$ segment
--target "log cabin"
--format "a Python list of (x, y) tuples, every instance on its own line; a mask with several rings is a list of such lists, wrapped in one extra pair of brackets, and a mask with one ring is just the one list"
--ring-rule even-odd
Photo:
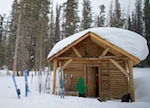
[[(105, 35), (106, 37), (111, 34), (113, 34), (117, 36), (121, 35), (120, 30), (121, 29), (113, 28), (97, 28), (95, 29), (97, 30), (93, 29), (86, 30), (80, 33), (78, 33), (67, 38), (62, 40), (56, 44), (50, 52), (48, 56), (48, 62), (53, 63), (53, 70), (54, 74), (53, 85), (53, 94), (55, 93), (56, 73), (58, 67), (63, 68), (64, 72), (67, 76), (73, 75), (70, 91), (72, 91), (69, 93), (76, 93), (77, 91), (76, 87), (79, 78), (83, 78), (84, 80), (84, 84), (88, 86), (88, 87), (85, 93), (86, 97), (98, 97), (103, 100), (114, 99), (121, 99), (125, 94), (130, 93), (132, 101), (135, 102), (134, 89), (133, 70), (133, 66), (139, 63), (141, 59), (131, 52), (126, 50), (125, 51), (123, 47), (117, 45), (113, 42), (111, 42), (106, 38), (102, 36)], [(125, 35), (138, 35), (133, 33), (133, 34), (126, 30), (121, 30), (122, 34)], [(119, 38), (123, 40), (122, 43), (123, 44), (127, 43), (127, 42), (124, 43), (125, 39), (125, 38), (120, 36)], [(98, 85), (96, 84), (96, 80), (98, 76)], [(98, 92), (96, 92), (96, 88), (98, 88)], [(143, 37), (141, 38), (145, 41)]]

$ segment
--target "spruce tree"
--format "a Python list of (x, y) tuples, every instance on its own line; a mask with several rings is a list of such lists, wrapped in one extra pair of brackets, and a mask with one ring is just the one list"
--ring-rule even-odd
[(64, 6), (64, 10), (65, 24), (64, 22), (65, 28), (65, 36), (67, 37), (73, 34), (78, 32), (79, 30), (79, 23), (80, 19), (79, 21), (78, 10), (78, 0), (67, 0), (67, 2), (63, 4)]
[(54, 44), (58, 42), (60, 39), (60, 16), (61, 6), (58, 7), (58, 5), (56, 5), (56, 15), (55, 28), (55, 35), (53, 40), (55, 40), (53, 42)]
[[(49, 48), (48, 34), (48, 28), (49, 30), (48, 24), (49, 20), (48, 18), (49, 8), (49, 4), (50, 4), (49, 0), (23, 0), (22, 3), (23, 5), (21, 21), (21, 32), (19, 40), (18, 54), (18, 58), (17, 62), (19, 63), (17, 67), (19, 68), (17, 69), (23, 71), (26, 67), (29, 71), (30, 70), (34, 68), (39, 71), (39, 67), (45, 67), (43, 66), (47, 63), (46, 58), (47, 60), (47, 55), (49, 50), (45, 50)], [(10, 35), (8, 41), (8, 49), (11, 50), (12, 54), (9, 54), (13, 57), (9, 57), (13, 59), (14, 51), (14, 45), (11, 44), (14, 44), (16, 38), (16, 34), (18, 19), (18, 11), (20, 8), (20, 1), (19, 4), (17, 0), (14, 0), (12, 11), (12, 18), (10, 26)]]
[(105, 24), (105, 6), (104, 5), (100, 5), (99, 8), (100, 8), (100, 12), (97, 18), (97, 27), (103, 27)]
[(107, 23), (108, 22), (107, 26), (113, 27), (114, 25), (114, 20), (113, 7), (113, 0), (111, 0), (109, 12), (108, 17), (107, 21), (108, 19)]
[(92, 13), (93, 15), (92, 11), (91, 2), (90, 0), (83, 0), (83, 5), (82, 16), (81, 27), (82, 25), (81, 30), (84, 30), (92, 27), (92, 25), (91, 25), (93, 21), (92, 18)]
[(129, 15), (128, 22), (128, 30), (132, 30), (132, 22), (130, 17)]
[(131, 30), (135, 32), (136, 30), (137, 25), (136, 24), (136, 17), (135, 12), (132, 11), (132, 16), (131, 14), (132, 18), (132, 26)]
[(7, 55), (6, 53), (6, 55), (8, 59), (7, 63), (8, 61), (8, 69), (11, 69), (12, 71), (13, 67), (12, 68), (13, 64), (13, 61), (15, 48), (16, 36), (17, 29), (18, 19), (18, 15), (19, 11), (18, 7), (19, 3), (18, 5), (18, 0), (14, 0), (13, 4), (12, 5), (11, 18), (10, 27), (9, 25), (10, 33), (10, 34), (8, 38)]
[(136, 27), (135, 31), (140, 34), (142, 35), (143, 33), (143, 23), (142, 18), (143, 20), (142, 15), (142, 4), (141, 0), (136, 0), (136, 5), (135, 3), (136, 7)]
[(121, 28), (120, 27), (122, 28), (123, 26), (123, 19), (121, 17), (121, 7), (119, 1), (120, 0), (115, 0), (115, 4), (114, 15), (114, 25), (112, 26), (117, 27)]
[[(7, 48), (8, 44), (9, 31), (10, 17), (8, 16), (7, 18), (4, 14), (4, 20), (3, 25), (2, 29), (3, 27), (2, 32), (3, 30), (2, 36), (1, 49), (2, 47), (1, 52), (2, 58), (0, 58), (2, 63), (2, 66), (6, 66), (4, 67), (8, 69), (8, 61), (9, 59), (8, 58), (9, 54), (7, 57), (7, 53), (9, 53)], [(1, 28), (0, 30), (1, 32)]]
[(1, 51), (0, 56), (0, 68), (4, 65), (4, 61), (3, 48), (4, 50), (3, 45), (3, 32), (4, 20), (4, 16), (0, 15), (0, 53)]
[[(144, 12), (143, 20), (144, 18), (144, 23), (145, 27), (144, 25), (145, 31), (144, 29), (145, 33), (144, 35), (147, 40), (149, 49), (150, 52), (150, 1), (149, 0), (145, 0), (144, 5), (143, 14)], [(147, 58), (147, 61), (149, 67), (150, 65), (150, 53)]]
[(54, 24), (54, 18), (53, 7), (53, 3), (51, 4), (50, 17), (50, 22), (49, 33), (50, 37), (49, 35), (50, 46), (50, 50), (51, 50), (54, 44), (54, 32), (55, 26), (54, 28), (55, 24), (54, 26), (55, 22)]
[[(66, 29), (65, 31), (66, 26), (65, 19), (64, 15), (65, 17), (65, 12), (63, 10), (62, 13), (61, 20), (62, 18), (61, 23), (62, 21), (61, 28), (61, 34), (60, 32), (61, 36), (60, 34), (60, 40), (65, 38), (66, 37), (65, 35)], [(62, 10), (66, 9), (64, 8), (66, 7), (62, 6)]]

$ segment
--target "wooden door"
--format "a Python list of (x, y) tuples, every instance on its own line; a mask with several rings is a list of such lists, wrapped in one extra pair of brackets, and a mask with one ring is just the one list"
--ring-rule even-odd
[(97, 71), (96, 67), (87, 67), (87, 82), (86, 80), (88, 88), (87, 91), (87, 96), (90, 97), (96, 97), (96, 71)]

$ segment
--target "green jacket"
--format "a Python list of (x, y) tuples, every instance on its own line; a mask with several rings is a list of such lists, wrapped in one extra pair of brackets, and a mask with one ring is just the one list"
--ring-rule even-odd
[(84, 85), (84, 81), (83, 78), (79, 78), (79, 80), (76, 87), (80, 95), (81, 94), (85, 94), (85, 90), (87, 90), (87, 86)]

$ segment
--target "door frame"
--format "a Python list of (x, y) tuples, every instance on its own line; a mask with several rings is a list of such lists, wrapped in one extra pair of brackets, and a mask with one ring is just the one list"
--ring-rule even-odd
[[(98, 67), (98, 73), (99, 85), (98, 84), (99, 88), (99, 97), (101, 97), (101, 87), (102, 89), (101, 84), (102, 84), (101, 81), (101, 75), (100, 68), (100, 64), (95, 64), (93, 65), (85, 65), (84, 68), (84, 80), (85, 78), (84, 84), (87, 85), (87, 67)], [(85, 91), (85, 96), (87, 96), (87, 91)]]

